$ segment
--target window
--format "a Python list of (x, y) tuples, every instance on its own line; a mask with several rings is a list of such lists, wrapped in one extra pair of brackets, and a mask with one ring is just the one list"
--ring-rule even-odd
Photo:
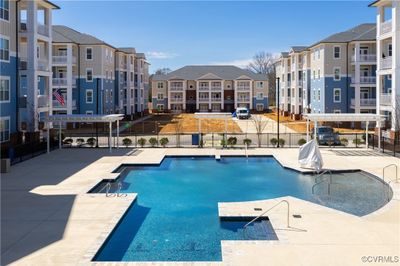
[(93, 81), (93, 69), (86, 69), (86, 81), (91, 82)]
[(9, 40), (5, 38), (1, 37), (0, 40), (0, 61), (9, 61)]
[(315, 81), (316, 77), (316, 72), (317, 71), (313, 70), (313, 78)]
[(336, 68), (338, 67), (334, 68), (334, 79), (335, 81), (339, 81), (340, 79), (340, 68)]
[(256, 87), (260, 89), (264, 88), (263, 87), (263, 83), (264, 82), (260, 81), (256, 83)]
[(318, 79), (322, 78), (321, 77), (320, 69), (318, 69)]
[(320, 49), (318, 49), (317, 52), (317, 58), (320, 59)]
[(86, 93), (86, 103), (93, 103), (93, 90), (87, 90)]
[(340, 109), (336, 109), (332, 111), (334, 112), (332, 113), (340, 114), (341, 112), (341, 110)]
[(157, 110), (160, 111), (164, 111), (164, 105), (162, 104), (158, 104), (157, 106)]
[(106, 69), (106, 82), (108, 79), (108, 71)]
[(322, 100), (321, 99), (321, 91), (322, 90), (318, 89), (318, 101)]
[(389, 44), (388, 47), (388, 56), (392, 56), (392, 44)]
[(0, 77), (0, 102), (10, 102), (10, 78), (8, 77)]
[(134, 63), (134, 58), (132, 55), (130, 58), (130, 64), (133, 65)]
[(110, 79), (113, 79), (113, 71), (110, 71)]
[(263, 111), (264, 109), (264, 105), (262, 104), (256, 104), (256, 110), (259, 111)]
[(264, 97), (263, 93), (257, 93), (256, 99), (257, 98), (258, 100), (262, 100)]
[(333, 55), (334, 59), (340, 59), (341, 55), (341, 47), (339, 46), (334, 46), (334, 50), (333, 54), (334, 53)]
[(341, 89), (339, 88), (335, 88), (334, 91), (334, 102), (341, 102)]
[(86, 115), (93, 115), (93, 111), (89, 110), (87, 112), (86, 110)]
[(4, 20), (9, 21), (9, 0), (0, 0), (0, 19)]
[(86, 47), (86, 60), (93, 60), (92, 48), (88, 47), (87, 49)]
[(164, 98), (162, 93), (158, 93), (157, 98), (159, 100), (163, 100)]
[(160, 89), (162, 89), (164, 84), (162, 83), (164, 82), (158, 82), (157, 84), (157, 88)]
[(8, 117), (0, 117), (0, 142), (5, 142), (10, 140), (10, 118)]

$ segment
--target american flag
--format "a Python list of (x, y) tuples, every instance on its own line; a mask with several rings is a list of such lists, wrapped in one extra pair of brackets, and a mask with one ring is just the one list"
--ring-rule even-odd
[(58, 89), (54, 91), (53, 94), (58, 102), (63, 106), (65, 105), (65, 102), (64, 98), (60, 92), (60, 90)]

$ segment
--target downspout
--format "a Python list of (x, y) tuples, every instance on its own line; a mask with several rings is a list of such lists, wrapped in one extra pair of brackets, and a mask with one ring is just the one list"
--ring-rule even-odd
[(16, 20), (15, 24), (16, 28), (16, 129), (17, 133), (21, 132), (19, 130), (19, 33), (19, 15), (18, 17), (19, 11), (18, 13), (19, 5), (20, 0), (17, 0), (16, 3), (15, 14)]
[(81, 79), (80, 62), (81, 62), (80, 55), (80, 44), (78, 44), (78, 57), (77, 61), (78, 67), (78, 87), (77, 85), (78, 91), (78, 113), (81, 113), (81, 106), (80, 102), (81, 98), (81, 82), (80, 84)]
[(348, 103), (349, 97), (349, 78), (348, 61), (349, 61), (348, 54), (349, 48), (349, 44), (347, 41), (346, 46), (346, 74), (347, 78), (346, 83), (346, 112), (349, 113), (349, 101)]

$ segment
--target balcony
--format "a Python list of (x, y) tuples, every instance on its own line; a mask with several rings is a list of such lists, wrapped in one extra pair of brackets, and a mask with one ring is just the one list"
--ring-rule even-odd
[(37, 62), (37, 69), (40, 71), (48, 71), (50, 70), (49, 61), (46, 59), (38, 59)]
[(49, 37), (49, 30), (50, 30), (49, 26), (41, 24), (38, 23), (37, 26), (37, 30), (38, 34)]
[(381, 93), (380, 98), (380, 105), (388, 106), (392, 106), (392, 94), (390, 93)]
[[(68, 64), (68, 57), (65, 53), (65, 55), (57, 54), (59, 55), (53, 55), (52, 58), (52, 62), (54, 65), (58, 65), (62, 64), (64, 65)], [(76, 58), (74, 55), (72, 58), (72, 63), (75, 64), (76, 64)]]
[(211, 89), (213, 91), (221, 91), (222, 89), (222, 87), (220, 86), (212, 86)]
[[(53, 100), (52, 102), (53, 106), (53, 108), (60, 109), (67, 109), (68, 103), (67, 99), (66, 101), (65, 99), (65, 104), (63, 105), (58, 101), (57, 100)], [(72, 100), (72, 108), (76, 108), (76, 100)]]
[(386, 21), (382, 23), (381, 22), (380, 29), (380, 34), (383, 35), (388, 33), (392, 31), (392, 20), (387, 20), (389, 21)]
[(209, 102), (210, 98), (209, 98), (202, 97), (197, 100), (200, 102)]
[(303, 80), (297, 80), (297, 86), (303, 86)]
[(208, 91), (209, 89), (209, 87), (207, 86), (200, 86), (199, 89), (201, 91)]
[(239, 97), (237, 100), (237, 102), (241, 103), (246, 102), (250, 102), (250, 98), (246, 97)]
[(170, 97), (170, 102), (173, 103), (182, 103), (183, 102), (183, 98), (179, 97), (172, 97), (171, 99)]
[(183, 86), (171, 86), (170, 90), (173, 91), (183, 91)]
[(221, 102), (222, 98), (221, 97), (217, 98), (219, 97), (212, 97), (211, 100), (213, 102)]
[(391, 69), (392, 67), (392, 57), (391, 56), (381, 59), (381, 69)]
[[(360, 56), (359, 54), (358, 60), (357, 62), (361, 62), (366, 63), (364, 62), (376, 63), (377, 56), (375, 55), (377, 54), (361, 54)], [(353, 55), (351, 59), (353, 61), (351, 62), (356, 62), (356, 59), (355, 55)]]
[(68, 81), (67, 78), (53, 78), (52, 81), (53, 86), (67, 86), (68, 84), (67, 85)]
[(371, 84), (375, 85), (376, 83), (376, 76), (360, 76), (360, 79), (358, 83), (353, 75), (351, 78), (351, 83), (354, 84)]
[(48, 95), (38, 95), (37, 98), (37, 104), (38, 108), (44, 108), (49, 106)]
[(238, 86), (237, 89), (239, 91), (249, 91), (250, 90), (250, 86)]
[[(376, 99), (374, 98), (361, 98), (360, 100), (360, 104), (359, 104), (361, 108), (372, 107), (376, 108)], [(351, 99), (351, 106), (353, 109), (356, 105), (356, 101), (353, 97), (353, 99)]]

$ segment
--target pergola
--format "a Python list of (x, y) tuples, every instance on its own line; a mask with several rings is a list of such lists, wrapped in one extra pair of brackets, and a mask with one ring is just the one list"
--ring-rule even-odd
[[(58, 121), (59, 127), (59, 148), (62, 149), (61, 130), (61, 124), (64, 123), (74, 122), (83, 123), (95, 123), (99, 122), (104, 123), (109, 123), (109, 147), (110, 153), (112, 150), (111, 140), (112, 138), (112, 123), (115, 122), (117, 123), (117, 148), (119, 148), (119, 121), (123, 119), (124, 115), (122, 114), (97, 115), (74, 114), (68, 115), (51, 115), (46, 118), (45, 119), (47, 129), (49, 129), (49, 123), (57, 123)], [(51, 152), (50, 151), (50, 141), (49, 143), (50, 136), (50, 132), (51, 131), (47, 130), (47, 153)]]
[(195, 118), (198, 118), (198, 122), (199, 134), (201, 134), (201, 119), (224, 119), (225, 127), (225, 135), (227, 132), (227, 127), (228, 119), (232, 117), (232, 114), (228, 112), (197, 112), (194, 114)]
[[(307, 125), (307, 141), (309, 141), (309, 125), (310, 121), (314, 123), (314, 139), (316, 139), (317, 132), (317, 126), (318, 122), (366, 122), (366, 127), (365, 131), (366, 137), (366, 147), (368, 147), (368, 130), (369, 122), (377, 122), (378, 132), (378, 139), (380, 140), (380, 133), (381, 135), (380, 128), (380, 122), (382, 122), (386, 119), (384, 115), (372, 114), (366, 114), (360, 113), (362, 114), (350, 113), (351, 114), (345, 113), (330, 113), (316, 114), (305, 114), (302, 116), (306, 119)], [(378, 140), (378, 148), (380, 148), (380, 142)]]

